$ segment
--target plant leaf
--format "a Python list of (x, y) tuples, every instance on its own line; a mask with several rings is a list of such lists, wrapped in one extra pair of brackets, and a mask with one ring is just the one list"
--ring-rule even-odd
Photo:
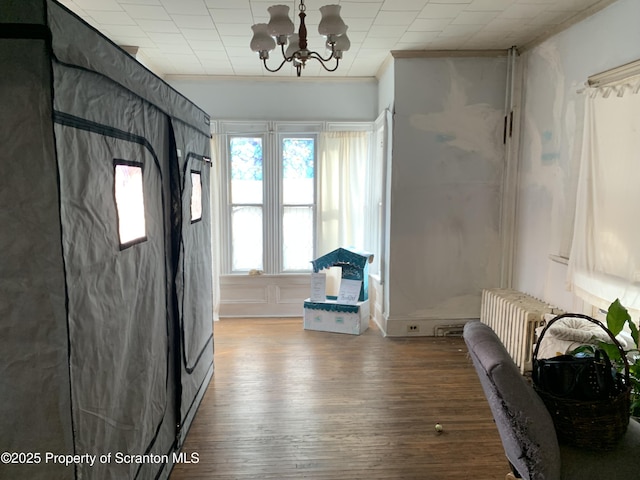
[(624, 363), (622, 359), (620, 351), (616, 345), (603, 342), (598, 342), (598, 347), (604, 350), (609, 357), (611, 361), (616, 364), (621, 365)]
[(619, 299), (616, 299), (609, 307), (607, 314), (606, 320), (608, 328), (612, 332), (614, 336), (618, 335), (622, 330), (626, 322), (632, 323), (631, 318), (626, 308), (620, 304)]
[(574, 356), (579, 353), (584, 353), (588, 354), (592, 356), (595, 354), (595, 350), (596, 350), (594, 345), (580, 345), (573, 350), (567, 353), (569, 354), (573, 356)]
[(638, 329), (636, 325), (633, 321), (629, 320), (628, 322), (631, 332), (632, 337), (636, 345), (637, 347), (638, 345), (638, 341), (639, 333)]

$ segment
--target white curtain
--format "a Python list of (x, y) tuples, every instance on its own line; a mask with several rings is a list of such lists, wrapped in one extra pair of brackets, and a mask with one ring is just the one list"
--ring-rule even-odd
[(365, 221), (365, 204), (367, 192), (367, 186), (370, 132), (322, 132), (319, 139), (319, 181), (317, 227), (318, 255), (323, 255), (339, 247), (350, 247), (364, 249), (365, 237), (364, 227)]
[[(318, 257), (341, 247), (350, 247), (365, 250), (365, 204), (367, 197), (367, 187), (370, 134), (366, 132), (335, 132), (321, 132), (319, 139), (319, 176), (317, 225)], [(332, 268), (327, 273), (327, 294), (337, 296), (340, 276), (339, 269)]]
[(220, 290), (220, 265), (222, 252), (220, 251), (221, 241), (221, 230), (220, 228), (221, 216), (220, 194), (221, 190), (221, 157), (220, 152), (221, 144), (224, 145), (224, 135), (213, 134), (211, 141), (211, 152), (212, 160), (210, 176), (211, 238), (212, 260), (213, 310), (214, 320), (219, 320)]
[(568, 282), (571, 289), (576, 295), (591, 304), (605, 310), (617, 297), (625, 307), (640, 311), (640, 222), (638, 214), (640, 207), (640, 93), (640, 77), (636, 77), (621, 85), (588, 89), (585, 96), (585, 117), (581, 164), (578, 185), (574, 233), (569, 263)]

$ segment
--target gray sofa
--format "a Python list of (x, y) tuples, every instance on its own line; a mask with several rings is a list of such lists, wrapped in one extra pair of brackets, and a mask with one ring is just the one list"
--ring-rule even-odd
[(640, 424), (632, 419), (626, 433), (614, 450), (608, 451), (583, 450), (559, 444), (551, 417), (544, 404), (528, 382), (521, 374), (500, 340), (491, 328), (477, 320), (465, 324), (463, 336), (495, 420), (505, 451), (506, 456), (512, 467), (514, 477), (529, 480), (640, 480)]

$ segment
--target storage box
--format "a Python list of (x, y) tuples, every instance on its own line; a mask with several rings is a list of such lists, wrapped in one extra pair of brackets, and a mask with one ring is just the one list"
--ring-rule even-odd
[(336, 297), (328, 296), (326, 302), (311, 302), (308, 298), (304, 303), (304, 330), (313, 330), (358, 335), (364, 332), (369, 327), (369, 317), (370, 313), (368, 300), (359, 302), (355, 305), (337, 304)]

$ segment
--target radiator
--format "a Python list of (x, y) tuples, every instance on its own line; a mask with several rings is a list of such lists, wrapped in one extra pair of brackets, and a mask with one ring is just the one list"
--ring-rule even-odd
[(483, 289), (480, 320), (494, 330), (523, 374), (532, 370), (532, 355), (536, 335), (535, 331), (537, 327), (544, 325), (545, 314), (559, 314), (558, 310), (544, 302), (529, 295), (515, 290), (513, 289)]

